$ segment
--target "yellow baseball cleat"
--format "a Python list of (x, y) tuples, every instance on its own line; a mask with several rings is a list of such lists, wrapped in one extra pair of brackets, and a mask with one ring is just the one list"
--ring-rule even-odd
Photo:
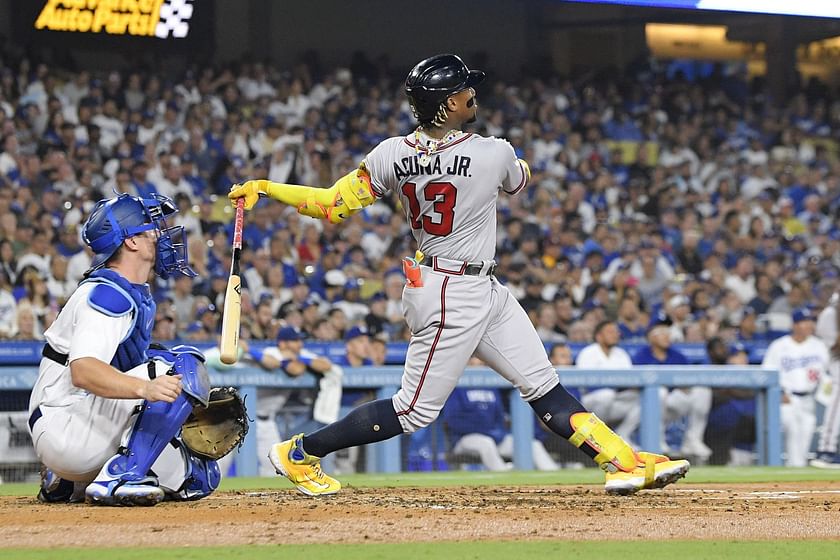
[(340, 482), (325, 474), (321, 469), (320, 458), (305, 453), (302, 446), (303, 434), (301, 433), (288, 440), (273, 445), (268, 456), (277, 473), (283, 475), (291, 481), (300, 492), (309, 496), (315, 496), (335, 494), (342, 488)]
[(662, 488), (684, 477), (690, 468), (690, 463), (685, 460), (670, 460), (667, 456), (644, 452), (637, 452), (638, 461), (635, 468), (629, 471), (614, 469), (605, 470), (606, 476), (605, 489), (607, 494), (616, 495), (629, 495), (643, 489), (653, 489)]

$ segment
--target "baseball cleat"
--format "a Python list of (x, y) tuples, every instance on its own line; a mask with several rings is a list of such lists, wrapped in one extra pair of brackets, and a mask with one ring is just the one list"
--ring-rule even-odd
[(272, 446), (268, 456), (277, 473), (282, 475), (289, 479), (300, 492), (309, 496), (317, 496), (335, 494), (342, 488), (340, 482), (325, 474), (321, 469), (320, 458), (306, 453), (303, 449), (303, 434), (298, 434), (290, 439)]
[(95, 481), (88, 485), (85, 491), (85, 500), (88, 504), (114, 506), (153, 506), (163, 501), (165, 494), (163, 490), (156, 485), (157, 480), (150, 477), (146, 480), (135, 482), (125, 482), (117, 480)]
[(629, 495), (643, 489), (653, 489), (662, 488), (684, 477), (690, 468), (690, 463), (685, 460), (670, 460), (667, 456), (644, 452), (637, 452), (638, 462), (636, 468), (630, 471), (624, 471), (606, 472), (606, 478), (605, 489), (607, 494), (616, 495)]
[(40, 503), (69, 503), (74, 494), (74, 483), (68, 480), (62, 479), (51, 470), (44, 465), (41, 465), (40, 474), (41, 483), (37, 498)]

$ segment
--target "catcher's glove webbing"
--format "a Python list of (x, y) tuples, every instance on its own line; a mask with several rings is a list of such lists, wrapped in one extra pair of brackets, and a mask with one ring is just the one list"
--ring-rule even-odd
[(235, 448), (241, 446), (249, 429), (247, 413), (243, 399), (235, 388), (211, 388), (208, 407), (196, 406), (182, 427), (182, 440), (192, 452), (201, 457), (214, 460), (225, 456)]

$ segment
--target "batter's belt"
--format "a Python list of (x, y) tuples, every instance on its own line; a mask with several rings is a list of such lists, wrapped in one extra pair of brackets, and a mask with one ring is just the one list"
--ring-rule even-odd
[(454, 275), (491, 276), (494, 274), (497, 266), (494, 261), (487, 261), (475, 263), (469, 263), (461, 261), (430, 256), (425, 256), (419, 264), (425, 266), (430, 266), (437, 272)]

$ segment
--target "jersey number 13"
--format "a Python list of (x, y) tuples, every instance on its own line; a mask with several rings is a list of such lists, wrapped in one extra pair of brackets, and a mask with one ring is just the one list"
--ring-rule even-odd
[(430, 215), (421, 214), (421, 209), (415, 182), (402, 185), (402, 193), (407, 198), (410, 212), (410, 220), (412, 229), (422, 229), (429, 234), (437, 236), (446, 236), (452, 232), (457, 194), (457, 190), (451, 182), (430, 182), (422, 189), (422, 196), (425, 201), (432, 202), (432, 209), (440, 218), (434, 220)]

